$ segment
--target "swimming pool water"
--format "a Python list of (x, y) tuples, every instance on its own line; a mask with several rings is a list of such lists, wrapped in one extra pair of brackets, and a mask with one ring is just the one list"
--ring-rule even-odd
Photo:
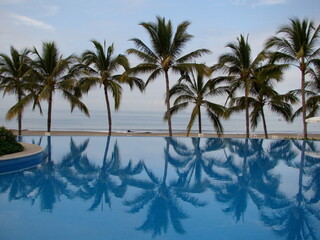
[(320, 143), (315, 141), (243, 139), (195, 138), (131, 137), (69, 137), (63, 136), (33, 137), (23, 137), (24, 142), (39, 144), (45, 148), (44, 161), (36, 167), (15, 173), (0, 175), (0, 239), (153, 239), (320, 239)]

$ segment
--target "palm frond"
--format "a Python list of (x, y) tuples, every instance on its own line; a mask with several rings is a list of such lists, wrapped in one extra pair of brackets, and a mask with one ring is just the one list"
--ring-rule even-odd
[(72, 93), (68, 91), (64, 90), (61, 92), (63, 93), (63, 97), (70, 103), (71, 108), (71, 112), (73, 111), (76, 106), (80, 111), (84, 112), (85, 115), (89, 117), (90, 117), (89, 111), (85, 104), (81, 101)]

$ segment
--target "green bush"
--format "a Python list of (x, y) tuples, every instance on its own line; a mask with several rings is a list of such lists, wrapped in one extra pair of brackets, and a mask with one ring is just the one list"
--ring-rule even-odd
[(16, 138), (12, 132), (4, 127), (0, 127), (0, 156), (7, 154), (23, 151), (24, 150), (23, 146), (19, 143), (17, 142)]

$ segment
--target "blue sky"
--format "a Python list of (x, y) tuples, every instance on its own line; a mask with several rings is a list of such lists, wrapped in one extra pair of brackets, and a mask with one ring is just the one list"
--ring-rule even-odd
[[(80, 54), (87, 49), (92, 49), (91, 38), (100, 41), (106, 40), (108, 44), (115, 44), (116, 53), (123, 53), (134, 45), (128, 39), (135, 37), (141, 38), (148, 43), (148, 38), (142, 27), (137, 24), (143, 21), (154, 21), (157, 15), (170, 19), (175, 27), (184, 20), (190, 21), (191, 25), (187, 31), (195, 36), (185, 49), (185, 53), (200, 48), (207, 48), (213, 52), (197, 61), (211, 65), (215, 63), (219, 55), (227, 51), (225, 45), (229, 42), (235, 41), (240, 34), (249, 34), (249, 39), (254, 55), (261, 51), (265, 40), (276, 32), (279, 27), (288, 23), (289, 18), (295, 17), (312, 19), (316, 24), (320, 24), (320, 0), (201, 0), (197, 1), (191, 0), (104, 0), (49, 0), (0, 0), (0, 52), (9, 53), (10, 44), (19, 49), (35, 46), (40, 49), (42, 41), (55, 41), (61, 51), (65, 56), (71, 54)], [(148, 86), (145, 93), (141, 94), (136, 89), (132, 92), (125, 86), (120, 111), (134, 111), (138, 110), (157, 111), (164, 111), (164, 79), (160, 77)], [(105, 109), (102, 89), (96, 89), (83, 99), (91, 110), (101, 110)], [(286, 73), (286, 82), (278, 86), (278, 90), (282, 92), (299, 87), (299, 73), (292, 69)], [(0, 109), (7, 109), (16, 102), (14, 97), (5, 97), (6, 101), (1, 99)], [(68, 105), (58, 96), (54, 99), (54, 109), (67, 109)], [(138, 63), (135, 58), (130, 58), (132, 66)], [(172, 85), (178, 77), (171, 75)]]

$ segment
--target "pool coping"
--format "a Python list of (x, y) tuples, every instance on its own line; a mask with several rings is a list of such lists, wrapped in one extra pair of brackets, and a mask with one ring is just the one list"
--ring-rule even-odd
[(24, 148), (24, 150), (20, 152), (4, 155), (0, 157), (0, 161), (13, 160), (19, 158), (27, 157), (30, 156), (35, 155), (43, 151), (44, 149), (38, 145), (27, 143), (20, 142), (20, 144), (22, 144)]

